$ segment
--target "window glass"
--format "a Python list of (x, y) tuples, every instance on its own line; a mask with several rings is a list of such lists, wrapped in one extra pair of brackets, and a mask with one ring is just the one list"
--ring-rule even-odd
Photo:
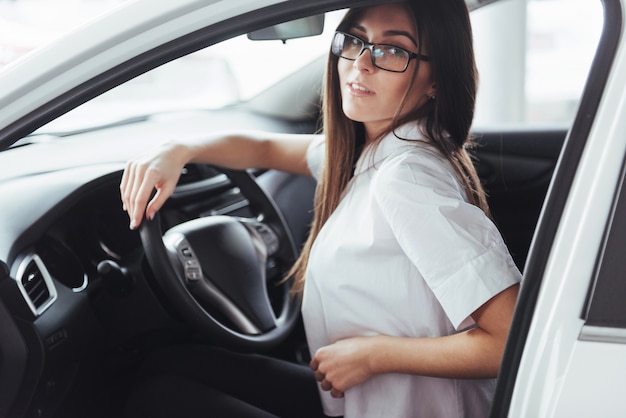
[(318, 36), (280, 41), (252, 41), (244, 34), (180, 58), (152, 70), (129, 81), (76, 108), (39, 129), (37, 133), (56, 133), (73, 131), (115, 122), (141, 115), (147, 115), (159, 112), (196, 109), (217, 109), (239, 102), (248, 100), (329, 51), (332, 34), (346, 10), (326, 13), (324, 32)]
[(600, 0), (509, 0), (479, 9), (472, 14), (477, 62), (480, 75), (480, 83), (475, 122), (475, 127), (486, 127), (512, 124), (568, 126), (573, 120), (602, 29), (603, 9)]

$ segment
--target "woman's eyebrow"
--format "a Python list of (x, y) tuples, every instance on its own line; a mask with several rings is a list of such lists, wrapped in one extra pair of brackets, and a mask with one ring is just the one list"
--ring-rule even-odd
[(390, 31), (385, 31), (384, 34), (386, 36), (404, 36), (408, 38), (415, 46), (417, 46), (417, 42), (415, 38), (409, 33), (405, 31), (389, 30)]
[[(406, 37), (416, 46), (417, 46), (417, 42), (413, 35), (406, 31), (398, 30), (388, 30), (384, 32), (383, 33), (384, 36), (402, 36)], [(366, 33), (367, 33), (367, 31), (365, 27), (361, 25), (357, 24), (353, 25), (353, 29), (355, 29), (361, 32)]]

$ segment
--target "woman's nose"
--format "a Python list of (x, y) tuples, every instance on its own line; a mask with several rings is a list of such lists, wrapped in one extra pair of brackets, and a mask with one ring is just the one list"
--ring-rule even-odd
[(368, 48), (364, 48), (360, 55), (354, 60), (354, 66), (357, 70), (362, 71), (373, 71), (374, 67), (372, 57), (372, 52)]

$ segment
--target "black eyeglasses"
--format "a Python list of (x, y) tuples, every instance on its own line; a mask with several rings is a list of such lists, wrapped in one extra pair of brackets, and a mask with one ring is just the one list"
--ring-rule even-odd
[(375, 44), (367, 42), (359, 38), (349, 34), (341, 32), (336, 32), (333, 39), (331, 50), (333, 54), (339, 57), (354, 61), (362, 54), (365, 49), (369, 49), (371, 54), (371, 59), (374, 66), (387, 71), (396, 72), (403, 72), (407, 69), (411, 59), (419, 59), (425, 61), (429, 61), (430, 57), (420, 54), (414, 53), (393, 45), (383, 44)]

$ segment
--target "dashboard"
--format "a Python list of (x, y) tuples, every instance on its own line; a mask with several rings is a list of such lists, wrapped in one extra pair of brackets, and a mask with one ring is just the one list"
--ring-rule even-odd
[[(193, 334), (154, 282), (138, 231), (131, 231), (119, 197), (119, 185), (125, 161), (163, 138), (164, 122), (156, 118), (137, 125), (121, 126), (101, 132), (92, 132), (52, 141), (43, 140), (0, 153), (0, 292), (0, 416), (43, 416), (62, 407), (90, 410), (84, 405), (104, 390), (92, 376), (102, 376), (105, 383), (107, 373), (125, 373), (126, 364), (133, 364), (139, 354), (153, 345)], [(160, 212), (164, 231), (178, 223), (198, 217), (221, 215), (248, 217), (253, 215), (245, 198), (217, 168), (201, 165), (189, 165), (184, 170), (177, 190)], [(312, 179), (270, 171), (257, 171), (256, 182), (274, 198), (295, 238), (302, 241), (308, 229), (315, 183)], [(178, 126), (188, 126), (191, 119), (219, 118), (219, 112), (197, 113), (167, 118), (167, 132), (175, 132)], [(287, 124), (264, 119), (256, 127), (282, 131), (294, 129)]]

